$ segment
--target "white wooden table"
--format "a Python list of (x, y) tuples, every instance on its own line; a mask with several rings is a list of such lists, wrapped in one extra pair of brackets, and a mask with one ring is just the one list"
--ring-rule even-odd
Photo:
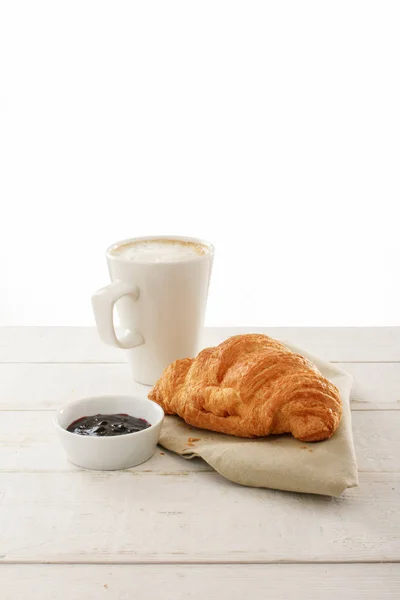
[[(246, 488), (227, 482), (200, 460), (186, 461), (160, 448), (150, 462), (124, 472), (93, 472), (81, 470), (68, 463), (55, 437), (52, 422), (53, 410), (67, 401), (89, 394), (145, 392), (149, 389), (133, 383), (122, 353), (102, 345), (91, 328), (2, 328), (0, 332), (0, 600), (110, 599), (173, 600), (189, 598), (241, 600), (245, 598), (300, 599), (400, 599), (400, 328), (286, 328), (252, 329), (291, 341), (331, 361), (339, 363), (356, 378), (352, 397), (353, 425), (360, 475), (360, 487), (346, 491), (339, 499)], [(203, 345), (213, 344), (244, 329), (206, 329)]]

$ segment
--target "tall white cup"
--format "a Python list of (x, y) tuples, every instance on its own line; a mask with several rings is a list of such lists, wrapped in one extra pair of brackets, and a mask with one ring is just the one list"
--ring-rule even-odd
[[(117, 242), (108, 248), (106, 255), (110, 276), (112, 283), (96, 292), (91, 298), (97, 327), (101, 340), (110, 345), (127, 350), (129, 362), (135, 381), (152, 386), (161, 375), (164, 368), (177, 359), (197, 356), (199, 337), (203, 326), (209, 283), (212, 267), (214, 249), (211, 244), (194, 238), (171, 236), (148, 236)], [(161, 240), (162, 239), (195, 243), (205, 247), (206, 252), (198, 256), (171, 262), (140, 262), (140, 260), (131, 260), (114, 252), (119, 247), (137, 241)], [(119, 338), (114, 328), (113, 311), (116, 301), (121, 326), (127, 331)]]

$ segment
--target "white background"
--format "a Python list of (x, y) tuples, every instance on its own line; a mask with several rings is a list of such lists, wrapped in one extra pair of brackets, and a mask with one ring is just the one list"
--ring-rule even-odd
[(399, 222), (395, 213), (400, 195), (400, 3), (387, 1), (207, 1), (34, 1), (2, 0), (0, 8), (0, 182), (1, 218), (0, 324), (93, 324), (89, 295), (108, 280), (103, 250), (112, 242), (131, 236), (163, 233), (199, 236), (214, 242), (217, 250), (207, 316), (208, 325), (399, 325)]

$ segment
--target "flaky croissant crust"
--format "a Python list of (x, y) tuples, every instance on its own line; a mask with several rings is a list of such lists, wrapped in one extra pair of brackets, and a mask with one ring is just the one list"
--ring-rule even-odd
[(316, 367), (307, 359), (290, 351), (280, 342), (262, 334), (246, 334), (231, 337), (218, 346), (204, 349), (196, 358), (177, 360), (165, 369), (164, 373), (150, 393), (149, 398), (161, 405), (166, 414), (177, 414), (189, 424), (198, 427), (241, 437), (255, 437), (273, 434), (291, 433), (297, 439), (308, 442), (323, 440), (332, 436), (339, 424), (342, 412), (341, 400), (337, 388), (320, 374)]

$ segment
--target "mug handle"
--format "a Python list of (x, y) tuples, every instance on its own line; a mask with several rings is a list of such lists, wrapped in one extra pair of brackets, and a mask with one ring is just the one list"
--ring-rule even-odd
[(133, 332), (129, 330), (119, 339), (115, 331), (113, 316), (113, 311), (115, 303), (124, 296), (129, 295), (133, 300), (137, 300), (139, 296), (139, 289), (136, 285), (127, 283), (121, 280), (117, 280), (98, 290), (92, 297), (92, 303), (97, 329), (100, 337), (102, 341), (109, 345), (124, 349), (130, 349), (135, 347), (144, 343), (143, 337), (137, 332)]

